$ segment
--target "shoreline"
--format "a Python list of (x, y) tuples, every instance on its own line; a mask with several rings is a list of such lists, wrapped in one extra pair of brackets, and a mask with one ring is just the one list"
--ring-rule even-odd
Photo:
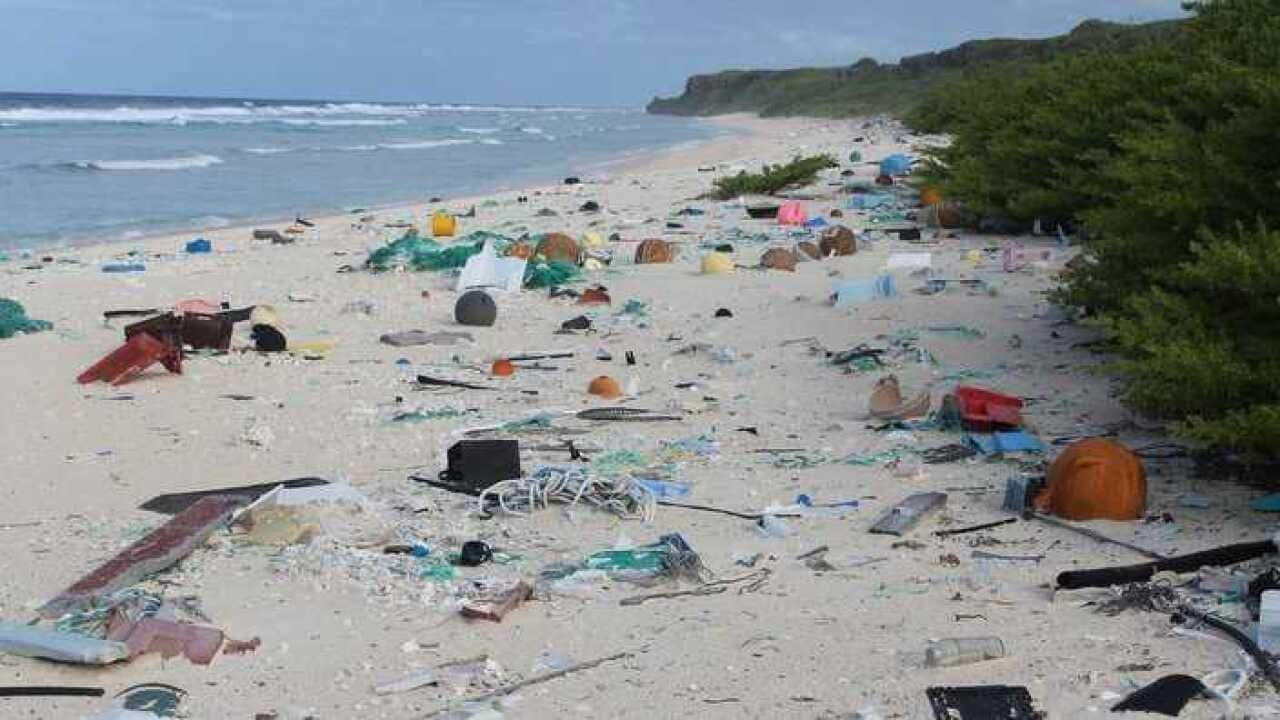
[[(10, 554), (0, 586), (0, 618), (21, 624), (53, 597), (168, 518), (139, 508), (155, 496), (307, 478), (347, 484), (364, 499), (357, 510), (301, 511), (315, 537), (290, 545), (223, 528), (174, 567), (135, 586), (166, 598), (192, 598), (205, 623), (238, 640), (261, 639), (255, 650), (200, 665), (150, 654), (100, 669), (16, 657), (0, 665), (0, 685), (102, 685), (110, 691), (156, 681), (185, 689), (184, 711), (197, 718), (414, 718), (545, 671), (637, 648), (632, 659), (529, 687), (492, 707), (487, 717), (741, 717), (748, 704), (766, 717), (927, 717), (929, 686), (971, 684), (1025, 686), (1050, 717), (1086, 717), (1076, 711), (1173, 671), (1198, 674), (1224, 666), (1221, 644), (1170, 635), (1160, 614), (1099, 615), (1077, 595), (1055, 602), (1045, 585), (1059, 569), (1126, 564), (1128, 553), (1042, 523), (1014, 523), (942, 538), (936, 532), (1005, 520), (1004, 486), (1026, 467), (990, 457), (918, 465), (910, 452), (955, 444), (961, 435), (929, 425), (889, 431), (868, 418), (869, 401), (888, 373), (912, 396), (926, 390), (933, 408), (957, 384), (974, 384), (1026, 399), (1026, 426), (1045, 442), (1105, 433), (1136, 449), (1165, 439), (1123, 407), (1094, 373), (1093, 328), (1062, 323), (1043, 293), (1072, 255), (1050, 238), (1016, 238), (1052, 258), (1006, 273), (998, 237), (926, 230), (921, 243), (873, 232), (853, 255), (798, 262), (792, 272), (759, 269), (762, 256), (817, 234), (750, 217), (737, 203), (702, 200), (714, 174), (822, 151), (846, 158), (854, 135), (868, 160), (911, 150), (910, 140), (887, 122), (727, 119), (745, 130), (708, 146), (671, 149), (608, 168), (595, 183), (543, 186), (519, 204), (513, 191), (476, 197), (478, 217), (460, 219), (459, 232), (617, 234), (611, 266), (587, 270), (569, 289), (605, 286), (611, 305), (589, 305), (547, 289), (492, 293), (497, 316), (491, 326), (459, 326), (455, 272), (353, 271), (395, 231), (329, 215), (288, 246), (252, 241), (242, 229), (214, 229), (211, 255), (185, 255), (182, 235), (77, 249), (33, 270), (0, 264), (0, 297), (12, 297), (53, 329), (0, 340), (0, 365), (14, 410), (0, 415), (0, 454), (7, 459), (0, 533)], [(766, 532), (754, 521), (660, 505), (648, 521), (584, 503), (538, 508), (525, 514), (481, 513), (476, 500), (412, 480), (445, 470), (450, 448), (478, 427), (509, 427), (526, 479), (543, 467), (661, 476), (693, 504), (750, 514), (793, 513)], [(103, 320), (104, 310), (169, 307), (193, 297), (234, 307), (270, 306), (287, 341), (324, 351), (256, 353), (247, 322), (233, 328), (229, 352), (188, 354), (178, 375), (156, 366), (123, 386), (76, 384), (77, 375), (120, 347), (126, 319)], [(1090, 522), (1102, 534), (1169, 556), (1267, 536), (1271, 516), (1250, 511), (1251, 488), (1219, 484), (1208, 507), (1182, 502), (1204, 488), (1187, 457), (1149, 458), (1148, 514), (1177, 522)], [(761, 577), (755, 588), (623, 603), (641, 590), (621, 580), (556, 581), (547, 571), (678, 533), (716, 578)], [(844, 171), (872, 183), (872, 164), (843, 162), (804, 192), (808, 216), (864, 230), (875, 212), (853, 208)], [(1010, 660), (934, 670), (915, 661), (931, 639), (990, 634), (1007, 643)], [(906, 497), (946, 491), (948, 502), (904, 538), (871, 533), (872, 526)], [(479, 589), (524, 581), (538, 589), (497, 624), (459, 617)], [(14, 717), (92, 717), (99, 699), (11, 698), (5, 704)], [(832, 289), (888, 273), (898, 278), (893, 296), (835, 306)], [(611, 422), (579, 417), (578, 410), (623, 407), (671, 414), (668, 422)], [(477, 539), (510, 558), (473, 568), (438, 561)], [(150, 252), (143, 273), (103, 274), (94, 262), (137, 247)], [(888, 347), (883, 368), (834, 365), (831, 355), (865, 344)], [(674, 263), (634, 265), (635, 240), (678, 240)], [(732, 244), (733, 273), (702, 273), (704, 246)], [(533, 353), (555, 355), (501, 377), (491, 371), (494, 360)], [(613, 377), (629, 396), (607, 401), (587, 390), (600, 375)], [(484, 666), (455, 690), (451, 661), (479, 656)], [(428, 673), (440, 683), (382, 695), (377, 688)], [(392, 346), (381, 337), (416, 330), (433, 338), (423, 345)], [(390, 545), (426, 544), (426, 558), (384, 553)], [(473, 386), (440, 388), (415, 382), (420, 373)], [(380, 220), (421, 214), (422, 203), (378, 213)], [(958, 280), (940, 292), (916, 292), (936, 276)], [(599, 466), (571, 463), (566, 440)], [(562, 325), (582, 315), (593, 329), (565, 333)], [(1147, 665), (1110, 676), (1118, 661)]]
[[(152, 231), (126, 231), (122, 234), (138, 232), (137, 236), (100, 238), (90, 235), (46, 245), (0, 250), (0, 256), (7, 255), (11, 258), (36, 258), (51, 254), (80, 252), (128, 246), (146, 247), (149, 253), (159, 252), (152, 245), (162, 242), (182, 242), (199, 237), (209, 239), (234, 233), (251, 234), (254, 229), (286, 227), (294, 223), (295, 218), (263, 216), (243, 221), (234, 220), (225, 225), (189, 225), (178, 228)], [(700, 122), (720, 128), (720, 134), (706, 139), (679, 142), (673, 145), (636, 151), (632, 154), (588, 163), (583, 166), (583, 171), (596, 171), (607, 168), (610, 173), (625, 173), (644, 172), (646, 168), (669, 167), (670, 160), (683, 150), (697, 149), (714, 157), (718, 147), (728, 146), (746, 136), (757, 136), (766, 131), (755, 116), (737, 114), (708, 118), (697, 118)], [(512, 193), (521, 194), (548, 190), (558, 186), (558, 181), (548, 176), (545, 180), (509, 187), (502, 187), (445, 199), (439, 203), (429, 203), (424, 200), (371, 204), (360, 208), (367, 214), (421, 213), (435, 207), (465, 206)], [(319, 225), (323, 223), (329, 225), (352, 216), (354, 212), (329, 209), (304, 218)], [(466, 209), (454, 207), (458, 212)], [(180, 246), (175, 251), (181, 253)]]

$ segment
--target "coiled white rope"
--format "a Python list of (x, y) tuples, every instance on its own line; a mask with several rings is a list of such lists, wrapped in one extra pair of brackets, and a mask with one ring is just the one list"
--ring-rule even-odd
[(657, 497), (649, 488), (627, 476), (609, 478), (595, 476), (582, 469), (544, 466), (534, 471), (530, 476), (499, 482), (485, 490), (478, 499), (481, 511), (495, 503), (503, 512), (516, 515), (529, 515), (535, 510), (547, 508), (553, 503), (573, 506), (584, 503), (604, 509), (626, 518), (637, 518), (651, 523), (656, 515)]

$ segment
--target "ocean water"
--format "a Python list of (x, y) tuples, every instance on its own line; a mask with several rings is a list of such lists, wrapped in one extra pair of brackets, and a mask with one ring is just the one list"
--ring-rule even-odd
[(256, 220), (479, 193), (557, 180), (619, 157), (709, 139), (718, 131), (696, 120), (650, 116), (641, 110), (558, 107), (489, 107), (422, 104), (353, 103), (0, 93), (0, 248), (35, 247), (86, 241), (103, 241), (183, 228), (227, 225)]

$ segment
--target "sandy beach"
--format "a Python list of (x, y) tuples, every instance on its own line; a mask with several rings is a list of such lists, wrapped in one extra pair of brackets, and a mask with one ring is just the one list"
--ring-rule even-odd
[[(0, 578), (0, 620), (27, 624), (42, 604), (168, 518), (137, 508), (154, 495), (311, 477), (350, 484), (368, 500), (361, 513), (335, 520), (307, 544), (272, 548), (227, 529), (142, 587), (170, 599), (189, 598), (228, 638), (262, 640), (255, 652), (218, 656), (207, 667), (153, 653), (99, 669), (0, 655), (0, 685), (98, 685), (110, 695), (135, 684), (159, 681), (185, 689), (188, 718), (490, 718), (928, 718), (931, 686), (1022, 685), (1053, 719), (1097, 717), (1133, 690), (1171, 672), (1198, 676), (1243, 664), (1236, 647), (1217, 638), (1177, 633), (1161, 613), (1101, 614), (1087, 604), (1106, 592), (1052, 592), (1058, 571), (1142, 562), (1144, 557), (1030, 520), (946, 538), (933, 532), (1002, 520), (1005, 481), (1026, 469), (1012, 458), (921, 465), (904, 452), (955, 443), (959, 435), (934, 429), (876, 431), (866, 409), (876, 379), (893, 372), (907, 391), (929, 388), (934, 408), (958, 381), (1025, 397), (1027, 426), (1044, 441), (1109, 433), (1132, 448), (1164, 440), (1158, 425), (1121, 408), (1087, 325), (1066, 323), (1044, 295), (1074, 251), (1049, 239), (926, 233), (922, 244), (872, 232), (856, 255), (801, 262), (794, 273), (753, 268), (770, 243), (734, 242), (735, 274), (701, 275), (702, 246), (735, 229), (758, 234), (777, 222), (749, 219), (740, 206), (700, 199), (716, 176), (827, 151), (864, 179), (876, 175), (873, 164), (846, 162), (855, 147), (871, 162), (921, 142), (887, 121), (764, 120), (735, 115), (719, 120), (734, 132), (703, 144), (581, 171), (582, 185), (557, 184), (474, 197), (321, 218), (288, 246), (252, 240), (249, 227), (208, 229), (212, 254), (184, 254), (191, 233), (59, 250), (0, 263), (0, 297), (14, 298), (54, 330), (0, 341), (7, 410), (0, 417), (0, 540), (7, 555)], [(524, 472), (570, 460), (550, 447), (567, 438), (597, 458), (619, 450), (668, 459), (691, 493), (680, 501), (752, 513), (797, 502), (857, 504), (801, 514), (773, 537), (749, 519), (660, 506), (649, 523), (583, 505), (483, 516), (474, 499), (407, 479), (438, 474), (464, 430), (526, 419), (552, 412), (553, 430), (519, 435)], [(436, 207), (463, 212), (475, 206), (475, 218), (460, 218), (460, 232), (618, 234), (613, 263), (574, 286), (606, 285), (613, 305), (588, 309), (542, 290), (495, 294), (498, 318), (493, 328), (457, 327), (452, 274), (365, 271), (367, 254), (404, 232), (386, 223), (425, 224)], [(332, 351), (315, 355), (253, 353), (246, 323), (237, 324), (230, 354), (190, 354), (179, 377), (157, 367), (125, 386), (77, 385), (75, 376), (122, 343), (124, 321), (103, 321), (104, 310), (171, 306), (186, 298), (275, 307), (290, 341), (333, 343)], [(1185, 459), (1148, 460), (1150, 522), (1085, 524), (1112, 537), (1169, 555), (1268, 537), (1270, 522), (1248, 509), (1249, 489), (1216, 484), (1209, 508), (1184, 502), (1204, 489)], [(713, 591), (621, 604), (626, 597), (696, 587), (618, 582), (537, 584), (541, 570), (612, 548), (646, 544), (679, 532), (716, 580), (754, 577)], [(880, 274), (892, 254), (924, 252), (937, 278), (984, 280), (990, 290), (955, 284), (935, 296), (915, 293), (925, 279), (899, 268), (893, 297), (835, 308), (828, 300), (836, 283)], [(424, 577), (421, 558), (382, 553), (386, 544), (419, 541), (441, 556), (479, 539), (508, 555), (447, 579)], [(847, 372), (823, 354), (906, 335), (936, 362), (897, 361), (884, 371)], [(925, 668), (921, 656), (930, 639), (989, 635), (1003, 638), (1008, 657), (955, 668)], [(535, 595), (497, 623), (462, 619), (459, 605), (482, 581), (535, 583)], [(945, 491), (947, 506), (902, 538), (867, 532), (886, 510), (910, 494)], [(807, 213), (862, 231), (869, 214), (849, 209), (837, 170), (804, 191)], [(107, 699), (0, 699), (0, 717), (91, 718)], [(588, 422), (567, 413), (604, 405), (647, 408), (678, 419), (651, 423)], [(396, 348), (379, 342), (382, 334), (413, 330), (470, 332), (475, 342)], [(488, 374), (494, 359), (535, 351), (574, 353), (503, 379)], [(615, 655), (607, 662), (470, 706), (464, 701), (544, 673)], [(636, 243), (658, 236), (679, 244), (674, 264), (634, 265)], [(1051, 260), (1004, 272), (998, 250), (1014, 242), (1051, 251)], [(589, 380), (615, 376), (634, 396), (610, 404), (586, 393)], [(497, 387), (498, 391), (414, 388), (419, 373)], [(428, 672), (437, 684), (381, 695), (374, 689)], [(132, 252), (146, 272), (109, 275), (99, 268)], [(586, 312), (596, 331), (557, 335), (562, 322)], [(1220, 717), (1224, 705), (1198, 701), (1182, 717)], [(715, 444), (689, 443), (672, 459), (661, 444), (703, 438)], [(392, 419), (415, 409), (434, 416), (412, 424)], [(797, 558), (825, 545), (825, 565)], [(602, 212), (578, 211), (590, 199)]]

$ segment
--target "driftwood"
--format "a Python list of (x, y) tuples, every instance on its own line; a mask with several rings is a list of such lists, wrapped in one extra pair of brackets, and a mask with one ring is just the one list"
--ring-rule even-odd
[[(633, 656), (634, 652), (621, 652), (615, 654), (575, 664), (569, 667), (539, 675), (507, 685), (486, 693), (465, 699), (465, 703), (480, 703), (489, 701), (512, 694), (527, 687), (543, 683), (571, 674), (594, 668), (606, 663), (619, 660)], [(451, 708), (441, 708), (427, 715), (423, 716), (423, 720), (436, 717), (446, 712)]]

